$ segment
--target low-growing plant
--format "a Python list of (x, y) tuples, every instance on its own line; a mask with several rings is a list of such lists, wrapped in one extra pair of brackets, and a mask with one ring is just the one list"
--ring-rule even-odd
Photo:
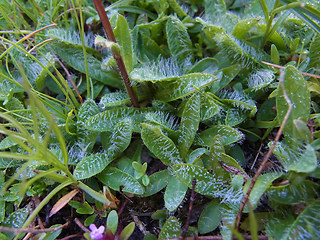
[[(316, 239), (319, 234), (319, 133), (320, 11), (319, 1), (252, 0), (248, 1), (208, 0), (195, 1), (161, 0), (136, 1), (132, 0), (108, 1), (11, 1), (5, 0), (0, 3), (1, 38), (0, 99), (1, 134), (0, 149), (0, 239), (52, 239), (74, 237), (85, 239), (168, 239), (233, 239)], [(73, 227), (81, 228), (82, 233), (71, 231)]]

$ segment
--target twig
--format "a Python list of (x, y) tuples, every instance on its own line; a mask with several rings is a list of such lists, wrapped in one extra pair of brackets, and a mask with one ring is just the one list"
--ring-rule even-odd
[(79, 227), (80, 228), (85, 232), (89, 233), (91, 231), (83, 225), (76, 217), (74, 220), (74, 221)]
[[(261, 61), (262, 63), (267, 65), (281, 69), (285, 69), (285, 67), (278, 65), (270, 63), (263, 61)], [(315, 74), (308, 73), (300, 71), (301, 74), (304, 75), (320, 79), (320, 76)]]
[(126, 199), (121, 206), (118, 211), (118, 217), (120, 217), (120, 216), (124, 210), (125, 206), (127, 205), (130, 200), (126, 198)]
[(279, 140), (285, 125), (287, 121), (292, 110), (292, 104), (287, 94), (283, 84), (284, 74), (282, 70), (280, 73), (280, 86), (282, 90), (285, 99), (288, 104), (288, 110), (284, 118), (275, 138), (272, 145), (266, 155), (265, 155), (261, 164), (253, 178), (247, 192), (246, 193), (240, 205), (239, 211), (236, 217), (235, 226), (236, 230), (237, 229), (239, 228), (241, 216), (244, 208), (249, 198), (251, 192), (258, 178), (265, 167), (267, 162), (271, 155), (276, 145)]
[(67, 76), (69, 82), (71, 82), (78, 96), (81, 103), (83, 103), (83, 100), (79, 92), (77, 87), (72, 78), (71, 75), (68, 70), (64, 65), (59, 59), (57, 56), (56, 59), (60, 65), (64, 70)]
[(53, 228), (39, 229), (29, 229), (13, 228), (0, 226), (0, 232), (11, 232), (15, 234), (24, 233), (31, 233), (35, 234), (42, 233), (54, 232), (59, 230), (69, 225), (69, 222), (66, 223), (58, 227)]
[[(124, 62), (121, 56), (112, 51), (113, 56), (117, 64), (124, 82), (126, 88), (129, 96), (134, 107), (139, 107), (139, 104), (132, 87), (130, 81), (129, 76), (125, 67), (125, 66)], [(109, 40), (116, 43), (116, 40), (110, 23), (107, 15), (104, 9), (104, 7), (101, 1), (102, 0), (93, 0), (94, 4), (99, 16), (105, 31)]]
[(184, 228), (183, 233), (180, 237), (179, 239), (185, 239), (186, 234), (187, 234), (190, 223), (190, 219), (193, 206), (193, 205), (195, 198), (195, 190), (196, 180), (194, 177), (192, 183), (192, 188), (191, 193), (189, 207), (188, 214), (185, 227)]

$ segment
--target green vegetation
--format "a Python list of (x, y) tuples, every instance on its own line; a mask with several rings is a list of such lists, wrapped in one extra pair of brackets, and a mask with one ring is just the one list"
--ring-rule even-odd
[[(222, 239), (317, 239), (320, 234), (320, 169), (319, 164), (320, 130), (320, 3), (316, 0), (180, 0), (134, 0), (104, 1), (102, 6), (101, 1), (57, 0), (36, 1), (2, 0), (0, 4), (0, 135), (0, 239), (23, 239), (28, 234), (36, 239), (60, 239), (71, 236), (81, 239), (162, 239), (181, 239), (196, 236), (218, 236)], [(138, 235), (132, 235), (135, 228)]]

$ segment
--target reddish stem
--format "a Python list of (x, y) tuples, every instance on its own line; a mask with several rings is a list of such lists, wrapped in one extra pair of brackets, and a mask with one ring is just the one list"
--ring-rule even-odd
[[(132, 103), (134, 107), (139, 107), (139, 104), (132, 87), (131, 84), (130, 79), (124, 64), (122, 57), (118, 55), (114, 52), (112, 52), (114, 58), (117, 64), (124, 82), (127, 91)], [(116, 43), (116, 41), (110, 22), (102, 4), (101, 0), (93, 0), (93, 2), (97, 11), (105, 31), (109, 40), (112, 41)]]

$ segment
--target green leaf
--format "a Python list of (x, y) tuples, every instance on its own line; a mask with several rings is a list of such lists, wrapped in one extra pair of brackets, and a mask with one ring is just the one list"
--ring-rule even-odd
[[(13, 228), (21, 228), (26, 220), (29, 214), (29, 210), (26, 208), (22, 208), (24, 209), (20, 209), (8, 215), (6, 219), (2, 224), (3, 226)], [(9, 232), (5, 232), (4, 234), (9, 238), (7, 239), (12, 239), (14, 235), (13, 233)]]
[(94, 100), (90, 99), (87, 99), (80, 107), (78, 113), (78, 121), (83, 122), (87, 121), (89, 118), (99, 113), (100, 111), (99, 107), (97, 105)]
[(190, 73), (211, 73), (217, 70), (218, 68), (218, 61), (214, 58), (207, 57), (209, 58), (204, 58), (198, 62), (194, 64), (194, 66), (187, 72)]
[[(105, 67), (103, 67), (102, 63), (87, 52), (87, 59), (89, 76), (109, 86), (122, 89), (123, 85), (119, 74), (113, 71), (109, 70)], [(79, 48), (71, 44), (67, 44), (63, 42), (58, 42), (54, 44), (53, 43), (52, 47), (55, 53), (69, 65), (76, 70), (81, 72), (86, 73), (84, 56), (82, 48)]]
[(135, 224), (136, 223), (132, 222), (126, 226), (122, 231), (119, 237), (119, 239), (123, 240), (127, 240), (131, 235), (133, 232), (135, 228)]
[(320, 35), (317, 35), (311, 43), (309, 51), (309, 55), (310, 59), (309, 67), (313, 67), (315, 69), (319, 72), (320, 66), (320, 58), (319, 54), (320, 50)]
[(87, 217), (84, 223), (85, 226), (89, 226), (94, 223), (95, 220), (98, 215), (99, 214), (92, 214), (94, 215), (89, 215), (91, 216)]
[(163, 132), (158, 128), (145, 123), (141, 123), (142, 127), (141, 136), (144, 143), (150, 151), (166, 165), (169, 166), (181, 162), (182, 160), (178, 149), (170, 138), (163, 134)]
[(116, 232), (118, 227), (118, 215), (116, 211), (114, 210), (112, 210), (108, 215), (107, 219), (107, 223), (106, 228), (111, 231), (114, 236)]
[[(311, 203), (300, 213), (296, 219), (289, 218), (277, 219), (278, 220), (268, 227), (268, 235), (270, 238), (282, 240), (289, 239), (317, 239), (320, 233), (319, 230), (320, 219), (319, 217), (318, 210), (320, 207), (320, 198)], [(281, 235), (279, 235), (279, 227), (282, 227)], [(275, 228), (272, 228), (273, 225)]]
[(222, 219), (221, 209), (221, 205), (219, 201), (215, 200), (213, 200), (207, 204), (205, 208), (202, 212), (199, 218), (198, 223), (198, 229), (201, 234), (204, 234), (212, 231), (216, 229), (219, 225)]
[(145, 118), (145, 114), (150, 110), (146, 108), (136, 108), (124, 107), (120, 107), (118, 108), (110, 109), (96, 115), (87, 120), (85, 124), (85, 127), (90, 130), (100, 132), (109, 131), (113, 130), (116, 124), (121, 121), (125, 119), (131, 119), (133, 123), (133, 131), (139, 132), (140, 130), (140, 122), (142, 122)]
[(5, 137), (7, 138), (3, 138), (0, 143), (0, 150), (4, 150), (17, 145), (18, 144), (13, 141), (15, 140), (13, 140), (9, 137)]
[(166, 221), (159, 235), (158, 239), (168, 239), (177, 238), (182, 234), (181, 225), (177, 218), (172, 216), (166, 220)]
[(103, 139), (104, 143), (103, 144), (104, 150), (105, 148), (110, 159), (114, 159), (114, 158), (125, 150), (129, 145), (131, 141), (132, 130), (132, 120), (130, 119), (124, 119), (115, 125), (113, 130), (109, 135), (107, 138)]
[(106, 169), (97, 176), (100, 181), (104, 184), (108, 186), (112, 189), (118, 191), (120, 191), (120, 187), (123, 186), (122, 191), (125, 192), (136, 194), (140, 195), (144, 193), (144, 189), (142, 185), (132, 176), (114, 167), (109, 167)]
[[(293, 147), (283, 142), (279, 142), (276, 146), (274, 152), (274, 153), (277, 157), (286, 170), (290, 170), (298, 172), (302, 172), (306, 173), (311, 172), (315, 170), (317, 166), (317, 158), (316, 153), (312, 146), (310, 145), (306, 145), (306, 147), (301, 149), (301, 146), (297, 146)], [(300, 147), (297, 150), (296, 147)]]
[(186, 63), (186, 60), (193, 62), (193, 54), (192, 43), (186, 28), (183, 24), (178, 18), (171, 16), (167, 21), (166, 26), (166, 30), (168, 46), (171, 54), (178, 64), (180, 66), (181, 66)]
[[(310, 106), (311, 102), (310, 95), (307, 85), (302, 75), (295, 67), (291, 66), (287, 66), (284, 73), (283, 85), (288, 97), (292, 103), (293, 107), (285, 126), (283, 130), (283, 134), (288, 137), (295, 138), (299, 138), (299, 134), (294, 124), (294, 120), (299, 118), (303, 118), (308, 119), (310, 112)], [(279, 85), (278, 91), (278, 95), (276, 99), (277, 117), (280, 124), (283, 120), (288, 110), (288, 104), (285, 99), (282, 91)]]
[(320, 188), (319, 184), (316, 183), (309, 180), (304, 180), (301, 182), (295, 182), (282, 186), (276, 186), (270, 187), (268, 191), (267, 192), (269, 198), (274, 201), (281, 204), (291, 205), (292, 204), (297, 204), (310, 201), (317, 197)]
[(125, 66), (129, 74), (132, 71), (133, 67), (133, 56), (132, 44), (129, 26), (124, 16), (123, 16), (119, 14), (117, 16), (116, 28), (114, 30), (114, 34), (116, 38), (117, 41), (121, 47), (121, 55), (125, 64)]
[(170, 175), (167, 169), (165, 170), (159, 171), (149, 176), (149, 180), (150, 180), (149, 184), (145, 187), (145, 191), (143, 195), (145, 197), (151, 196), (152, 195), (160, 191), (168, 184), (170, 177)]
[[(249, 197), (250, 203), (253, 209), (255, 209), (257, 206), (259, 202), (261, 197), (266, 191), (270, 186), (275, 179), (279, 178), (282, 174), (282, 173), (275, 172), (271, 172), (259, 176), (253, 188)], [(248, 181), (247, 181), (244, 187), (244, 192), (246, 192), (251, 182), (251, 180), (250, 180)]]
[(189, 98), (189, 99), (186, 104), (182, 115), (181, 122), (179, 130), (178, 145), (180, 154), (182, 158), (185, 158), (194, 140), (200, 121), (200, 95), (196, 94)]
[(130, 104), (130, 99), (128, 96), (127, 92), (123, 91), (117, 91), (119, 92), (114, 92), (108, 93), (102, 96), (101, 101), (100, 99), (100, 104), (104, 106), (103, 107), (104, 109), (110, 107), (122, 106), (128, 104)]
[(81, 207), (79, 208), (77, 208), (76, 212), (80, 214), (92, 214), (94, 213), (94, 209), (90, 206), (88, 202), (85, 201)]
[(99, 153), (97, 154), (92, 154), (80, 161), (77, 165), (74, 171), (73, 176), (77, 179), (85, 179), (94, 176), (104, 170), (105, 168), (113, 159), (108, 156), (108, 154), (104, 153)]
[(210, 98), (206, 95), (205, 96), (201, 96), (201, 106), (200, 117), (201, 121), (207, 120), (218, 114), (220, 111), (220, 109), (218, 105)]
[(204, 154), (208, 152), (208, 149), (204, 148), (198, 148), (194, 150), (187, 156), (186, 160), (185, 158), (186, 163), (193, 164), (195, 160), (199, 158)]
[(226, 13), (226, 5), (224, 0), (209, 0), (205, 1), (205, 14), (208, 19), (213, 22), (216, 22), (218, 18)]
[(274, 64), (279, 64), (280, 60), (279, 53), (276, 46), (273, 44), (272, 43), (271, 50), (271, 59)]
[(227, 187), (223, 185), (225, 183), (217, 179), (204, 168), (202, 167), (190, 164), (178, 164), (173, 166), (173, 169), (179, 180), (190, 188), (192, 188), (192, 182), (195, 177), (196, 181), (195, 191), (201, 194), (215, 198), (223, 195), (223, 191), (221, 191)]
[(207, 146), (210, 147), (213, 137), (219, 134), (221, 137), (224, 146), (225, 145), (229, 145), (236, 142), (241, 140), (243, 137), (242, 133), (235, 129), (226, 125), (217, 125), (203, 131), (199, 134), (196, 136), (194, 144), (203, 146)]
[(157, 112), (150, 112), (146, 114), (146, 121), (150, 122), (152, 125), (156, 125), (160, 126), (165, 130), (169, 132), (173, 132), (177, 130), (178, 130), (178, 122), (175, 116), (168, 114), (168, 113), (156, 111)]
[(197, 91), (196, 87), (200, 89), (209, 85), (213, 82), (217, 80), (215, 76), (211, 74), (201, 73), (190, 73), (192, 74), (187, 74), (180, 77), (172, 78), (174, 79), (168, 79), (171, 81), (166, 81), (165, 78), (162, 82), (157, 82), (158, 90), (156, 96), (157, 100), (162, 100), (168, 102), (185, 97)]
[(187, 186), (178, 179), (177, 178), (176, 176), (171, 176), (171, 177), (168, 183), (164, 196), (165, 206), (169, 211), (173, 211), (176, 210), (183, 200), (188, 189), (188, 186)]
[(246, 35), (248, 34), (250, 30), (258, 24), (261, 19), (255, 18), (248, 18), (250, 19), (245, 19), (237, 23), (232, 33), (233, 35), (234, 36), (239, 39), (244, 40), (246, 39)]

